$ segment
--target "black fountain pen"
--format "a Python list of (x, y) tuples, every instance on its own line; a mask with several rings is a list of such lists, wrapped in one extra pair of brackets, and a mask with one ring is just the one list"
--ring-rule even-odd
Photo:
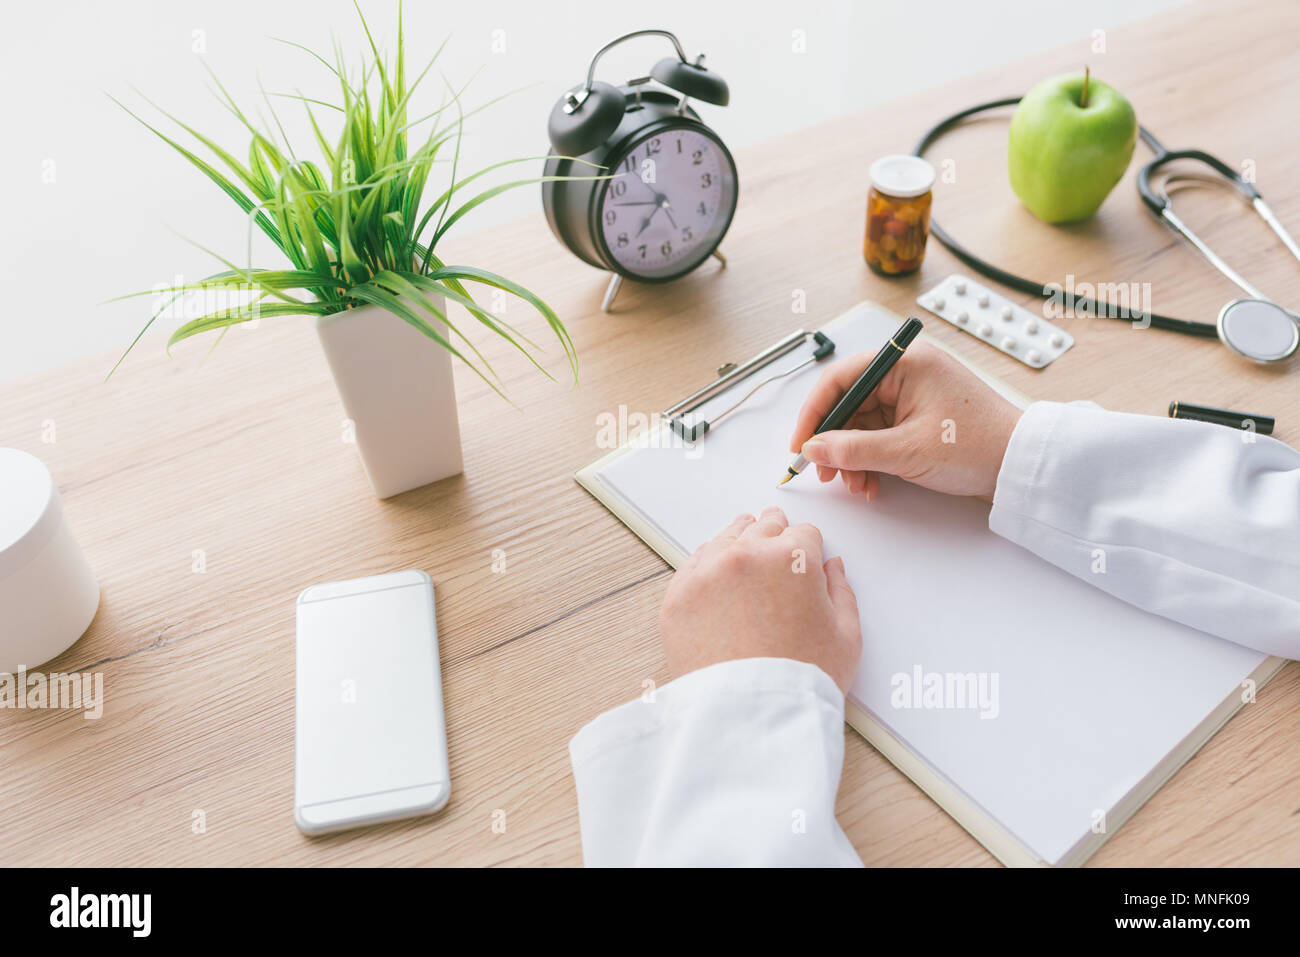
[[(816, 429), (814, 434), (837, 430), (843, 427), (903, 355), (906, 349), (922, 329), (922, 322), (914, 316), (906, 320), (875, 356), (851, 387), (834, 406)], [(778, 484), (778, 488), (798, 475), (809, 463), (801, 453), (788, 468), (788, 473)]]

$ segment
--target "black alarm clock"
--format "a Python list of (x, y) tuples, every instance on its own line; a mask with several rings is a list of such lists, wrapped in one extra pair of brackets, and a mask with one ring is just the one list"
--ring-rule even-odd
[[(610, 41), (593, 56), (585, 84), (566, 93), (552, 110), (547, 130), (554, 155), (547, 159), (543, 176), (573, 176), (579, 179), (542, 182), (543, 205), (550, 227), (559, 240), (584, 262), (613, 273), (601, 307), (608, 312), (624, 278), (647, 283), (663, 283), (686, 275), (713, 255), (725, 267), (725, 259), (717, 249), (732, 221), (739, 192), (735, 162), (724, 144), (687, 103), (692, 99), (724, 107), (730, 99), (726, 82), (705, 67), (703, 54), (690, 63), (675, 35), (663, 30), (640, 30)], [(646, 77), (635, 79), (620, 87), (594, 80), (595, 65), (608, 50), (630, 39), (650, 35), (670, 39), (678, 56), (661, 59)], [(654, 80), (666, 90), (648, 86)]]

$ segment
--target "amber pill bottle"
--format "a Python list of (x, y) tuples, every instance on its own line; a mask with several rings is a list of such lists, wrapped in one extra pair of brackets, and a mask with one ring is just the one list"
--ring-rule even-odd
[(874, 162), (869, 169), (870, 188), (868, 192), (864, 256), (869, 267), (879, 274), (890, 277), (909, 274), (917, 270), (922, 263), (928, 235), (935, 169), (925, 160), (915, 156), (901, 154), (882, 157)]

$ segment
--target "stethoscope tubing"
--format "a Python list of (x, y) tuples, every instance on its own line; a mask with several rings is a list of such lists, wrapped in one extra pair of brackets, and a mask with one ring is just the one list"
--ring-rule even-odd
[[(1234, 171), (1215, 158), (1200, 151), (1169, 152), (1145, 127), (1139, 127), (1139, 133), (1144, 142), (1156, 154), (1154, 159), (1139, 171), (1139, 189), (1144, 201), (1157, 214), (1186, 237), (1189, 233), (1185, 226), (1175, 225), (1163, 211), (1168, 209), (1168, 201), (1163, 202), (1150, 191), (1149, 174), (1165, 162), (1180, 158), (1201, 159), (1241, 189), (1243, 183), (1249, 190), (1248, 197), (1259, 199), (1258, 191), (1238, 177)], [(962, 245), (932, 217), (929, 232), (961, 261), (982, 274), (1014, 289), (1046, 299), (1056, 296), (1053, 286), (1011, 273), (981, 258)], [(922, 135), (912, 152), (919, 157), (940, 137), (967, 118), (990, 110), (1018, 105), (1021, 97), (1009, 97), (973, 106), (948, 116), (934, 125)], [(1221, 338), (1217, 324), (1183, 319), (1152, 313), (1145, 317), (1153, 327), (1203, 338)], [(1092, 315), (1133, 322), (1132, 313), (1106, 301), (1087, 297), (1074, 297), (1076, 306)], [(1203, 254), (1209, 248), (1197, 238), (1196, 246)], [(1223, 262), (1211, 252), (1212, 261)]]

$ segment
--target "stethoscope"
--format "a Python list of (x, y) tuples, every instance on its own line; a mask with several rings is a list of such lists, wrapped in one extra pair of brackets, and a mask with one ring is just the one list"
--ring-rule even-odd
[[(1191, 243), (1215, 268), (1248, 295), (1225, 303), (1214, 324), (1180, 319), (1152, 313), (1149, 317), (1151, 326), (1188, 335), (1218, 338), (1234, 352), (1258, 362), (1275, 362), (1290, 358), (1300, 345), (1300, 317), (1265, 296), (1226, 263), (1173, 212), (1169, 195), (1170, 187), (1227, 183), (1259, 214), (1299, 262), (1300, 246), (1282, 225), (1253, 184), (1217, 158), (1200, 150), (1168, 151), (1147, 129), (1139, 126), (1139, 134), (1155, 156), (1137, 172), (1137, 186), (1144, 203), (1159, 218)], [(961, 261), (986, 276), (1012, 288), (1046, 298), (1054, 296), (1053, 287), (1012, 274), (976, 256), (957, 241), (932, 219), (929, 231)], [(912, 152), (920, 157), (938, 138), (966, 118), (985, 111), (1018, 104), (1019, 97), (993, 101), (962, 110), (938, 122), (924, 134)], [(1152, 188), (1150, 177), (1166, 164), (1178, 160), (1198, 160), (1218, 174), (1218, 178), (1192, 172), (1167, 175), (1157, 191)], [(1074, 301), (1092, 315), (1130, 319), (1126, 310), (1107, 302), (1078, 296)]]

